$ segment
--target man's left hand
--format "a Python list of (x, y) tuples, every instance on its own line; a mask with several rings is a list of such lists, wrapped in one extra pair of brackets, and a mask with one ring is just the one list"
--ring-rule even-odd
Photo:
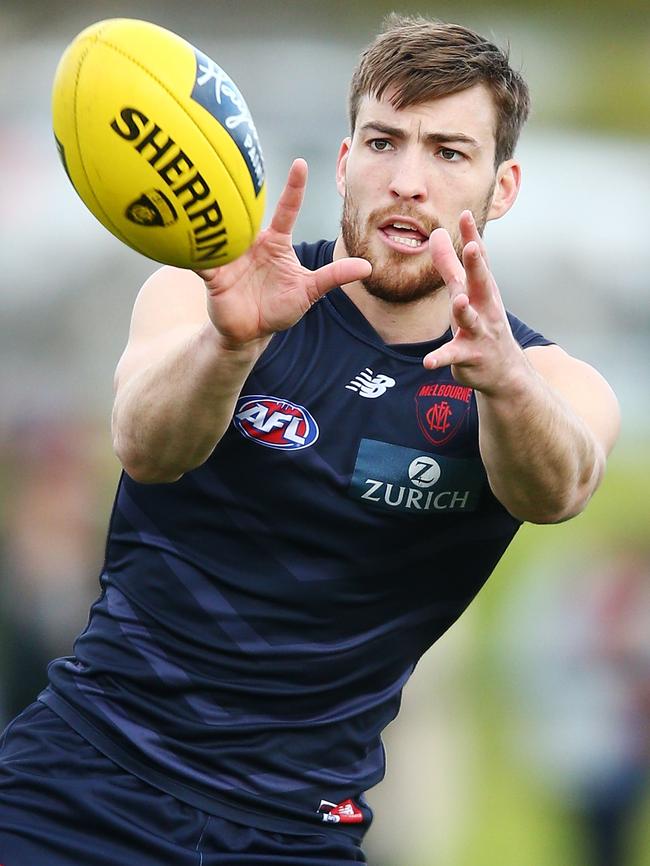
[(459, 226), (463, 243), (462, 264), (445, 229), (437, 229), (430, 235), (429, 246), (433, 264), (447, 284), (450, 300), (450, 316), (453, 339), (424, 358), (423, 363), (426, 368), (433, 369), (450, 365), (455, 381), (486, 393), (496, 392), (505, 384), (504, 380), (527, 366), (523, 353), (513, 337), (498, 287), (489, 269), (485, 247), (470, 211), (465, 211), (460, 215)]

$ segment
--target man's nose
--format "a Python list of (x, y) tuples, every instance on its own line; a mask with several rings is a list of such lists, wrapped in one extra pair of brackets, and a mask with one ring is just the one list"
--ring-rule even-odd
[(395, 199), (414, 200), (422, 202), (428, 198), (427, 175), (426, 169), (421, 158), (415, 155), (405, 152), (396, 162), (390, 184), (390, 192)]

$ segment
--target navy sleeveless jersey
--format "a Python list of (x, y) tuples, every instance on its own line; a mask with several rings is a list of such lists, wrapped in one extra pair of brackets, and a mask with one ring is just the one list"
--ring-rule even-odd
[[(324, 822), (360, 836), (372, 818), (362, 793), (381, 780), (385, 768), (380, 732), (397, 714), (402, 689), (422, 653), (452, 624), (484, 583), (520, 525), (491, 494), (479, 455), (476, 402), (472, 390), (453, 381), (449, 367), (427, 372), (420, 363), (424, 354), (452, 336), (425, 344), (386, 346), (341, 289), (334, 289), (289, 330), (275, 336), (245, 383), (230, 427), (207, 462), (172, 484), (142, 485), (122, 474), (110, 524), (101, 595), (71, 657), (50, 664), (50, 685), (40, 697), (85, 738), (121, 766), (183, 800), (209, 812), (263, 828), (288, 830)], [(296, 247), (302, 262), (312, 270), (332, 260), (333, 241)], [(549, 342), (510, 315), (514, 335), (523, 348)]]

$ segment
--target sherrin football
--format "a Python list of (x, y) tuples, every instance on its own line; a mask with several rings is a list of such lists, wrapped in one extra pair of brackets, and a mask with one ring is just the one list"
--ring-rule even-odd
[(112, 19), (96, 23), (80, 33), (64, 52), (55, 75), (52, 100), (53, 126), (59, 154), (70, 181), (86, 206), (111, 233), (135, 250), (155, 260), (184, 268), (199, 269), (222, 265), (240, 256), (250, 247), (260, 229), (265, 203), (265, 172), (259, 140), (251, 115), (236, 85), (214, 61), (174, 33), (143, 20)]

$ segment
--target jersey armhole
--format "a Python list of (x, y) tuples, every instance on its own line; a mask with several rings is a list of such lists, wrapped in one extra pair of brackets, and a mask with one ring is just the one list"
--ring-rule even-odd
[(275, 333), (271, 341), (258, 360), (250, 374), (260, 371), (265, 368), (276, 356), (279, 352), (287, 338), (289, 329), (284, 331)]

